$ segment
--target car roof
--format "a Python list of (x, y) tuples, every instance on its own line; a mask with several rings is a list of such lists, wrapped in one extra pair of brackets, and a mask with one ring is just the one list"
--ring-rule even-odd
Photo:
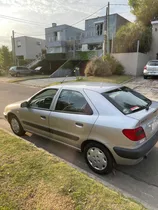
[(158, 60), (152, 60), (148, 61), (148, 63), (151, 62), (158, 62)]
[(93, 82), (70, 82), (72, 83), (68, 83), (52, 86), (48, 87), (51, 88), (62, 88), (79, 90), (84, 89), (90, 90), (101, 93), (109, 91), (122, 87), (122, 85), (121, 85), (110, 83)]

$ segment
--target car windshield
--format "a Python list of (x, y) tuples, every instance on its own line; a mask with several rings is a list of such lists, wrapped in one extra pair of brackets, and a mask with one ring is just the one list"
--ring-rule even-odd
[(140, 111), (140, 110), (147, 109), (148, 109), (152, 102), (150, 100), (139, 93), (136, 92), (127, 87), (121, 87), (123, 88), (116, 89), (112, 91), (103, 93), (101, 94), (107, 99), (125, 115)]
[(148, 66), (158, 66), (158, 61), (150, 61), (149, 63), (148, 61)]

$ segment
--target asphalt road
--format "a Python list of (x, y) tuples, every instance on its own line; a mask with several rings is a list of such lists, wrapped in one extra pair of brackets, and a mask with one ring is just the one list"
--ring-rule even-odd
[[(135, 166), (118, 166), (114, 174), (111, 174), (107, 176), (100, 176), (95, 174), (89, 169), (84, 161), (82, 154), (72, 149), (67, 147), (43, 138), (39, 137), (35, 135), (27, 135), (24, 139), (36, 145), (37, 147), (42, 148), (52, 154), (54, 154), (88, 172), (92, 174), (106, 184), (107, 182), (111, 185), (119, 189), (120, 192), (125, 192), (131, 196), (133, 196), (136, 200), (144, 203), (149, 208), (153, 210), (158, 208), (158, 198), (157, 200), (158, 192), (158, 162), (157, 164), (158, 156), (158, 143), (149, 155), (147, 160), (145, 160), (139, 164)], [(25, 99), (29, 97), (40, 89), (38, 88), (31, 88), (20, 85), (15, 84), (11, 84), (1, 83), (0, 86), (0, 118), (2, 115), (4, 108), (7, 104)], [(4, 119), (0, 119), (0, 127), (4, 128), (11, 131), (9, 125)]]

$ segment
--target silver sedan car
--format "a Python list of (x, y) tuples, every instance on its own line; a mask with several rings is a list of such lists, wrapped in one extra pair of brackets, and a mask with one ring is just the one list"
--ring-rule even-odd
[(151, 60), (151, 62), (150, 60), (144, 68), (143, 75), (144, 73), (144, 79), (146, 79), (151, 76), (158, 76), (158, 60)]
[(107, 174), (111, 172), (115, 164), (131, 165), (139, 163), (151, 150), (157, 142), (158, 138), (158, 103), (150, 100), (142, 95), (126, 87), (113, 84), (83, 83), (78, 83), (68, 84), (64, 85), (59, 85), (46, 88), (40, 91), (25, 101), (12, 104), (7, 106), (4, 111), (4, 115), (10, 124), (14, 133), (19, 136), (23, 136), (27, 131), (50, 139), (72, 147), (83, 152), (87, 163), (92, 170), (100, 174)]

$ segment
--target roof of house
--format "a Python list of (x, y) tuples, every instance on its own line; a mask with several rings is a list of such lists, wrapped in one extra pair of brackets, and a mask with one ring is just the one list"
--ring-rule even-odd
[[(103, 16), (100, 16), (92, 18), (86, 19), (86, 21), (95, 19), (100, 18), (105, 18), (106, 16), (107, 15)], [(117, 13), (113, 13), (115, 14), (110, 14), (110, 16), (118, 16), (122, 18), (127, 20), (128, 21), (130, 21), (125, 18)]]

